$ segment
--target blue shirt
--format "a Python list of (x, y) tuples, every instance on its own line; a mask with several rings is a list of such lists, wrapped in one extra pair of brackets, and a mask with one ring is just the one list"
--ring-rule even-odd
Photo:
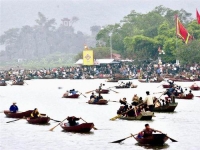
[(15, 105), (11, 105), (10, 108), (10, 112), (16, 113), (18, 111), (18, 107)]

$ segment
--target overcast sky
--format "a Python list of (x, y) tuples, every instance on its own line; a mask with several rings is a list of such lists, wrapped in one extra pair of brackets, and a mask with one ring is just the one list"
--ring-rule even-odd
[(40, 12), (44, 14), (48, 18), (55, 18), (58, 26), (61, 24), (61, 18), (70, 18), (76, 15), (80, 19), (74, 26), (76, 30), (79, 30), (85, 33), (90, 33), (90, 27), (94, 25), (99, 25), (104, 26), (102, 25), (112, 24), (120, 21), (123, 17), (131, 12), (131, 10), (136, 10), (137, 12), (146, 13), (151, 10), (160, 5), (174, 9), (178, 9), (179, 10), (183, 8), (187, 11), (193, 14), (193, 17), (195, 17), (196, 7), (200, 12), (200, 0), (0, 0), (0, 36), (5, 31), (11, 28), (19, 27), (20, 28), (25, 25), (30, 25), (30, 26), (34, 25), (37, 18), (37, 13)]

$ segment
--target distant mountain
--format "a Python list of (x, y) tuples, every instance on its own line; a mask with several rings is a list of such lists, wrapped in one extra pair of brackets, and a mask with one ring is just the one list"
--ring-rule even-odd
[(55, 18), (58, 23), (63, 18), (71, 18), (75, 16), (79, 18), (78, 22), (74, 24), (75, 30), (79, 30), (85, 33), (90, 34), (90, 27), (94, 25), (99, 25), (103, 26), (108, 24), (112, 24), (120, 21), (123, 17), (131, 12), (131, 10), (136, 10), (136, 12), (146, 13), (151, 10), (160, 5), (173, 9), (177, 9), (179, 10), (183, 8), (187, 11), (193, 14), (193, 17), (195, 17), (195, 12), (196, 8), (200, 8), (200, 4), (199, 0), (184, 0), (186, 1), (180, 0), (55, 0), (57, 1), (51, 0), (0, 0), (0, 36), (5, 31), (11, 28), (21, 27), (25, 25), (34, 25), (37, 18), (37, 13), (41, 12), (50, 19), (51, 18)]

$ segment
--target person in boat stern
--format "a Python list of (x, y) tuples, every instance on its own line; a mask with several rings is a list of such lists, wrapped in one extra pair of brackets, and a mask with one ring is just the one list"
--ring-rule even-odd
[(78, 124), (76, 121), (77, 121), (81, 118), (77, 118), (74, 116), (69, 117), (68, 115), (67, 119), (70, 126), (74, 126)]
[(169, 98), (170, 96), (172, 103), (175, 103), (175, 97), (174, 93), (175, 91), (175, 87), (173, 85), (173, 87), (166, 90), (164, 94), (164, 95), (168, 95)]
[(145, 129), (144, 129), (140, 132), (138, 134), (138, 138), (146, 138), (150, 136), (152, 136), (153, 132), (158, 132), (163, 133), (161, 131), (150, 128), (149, 124), (145, 124)]
[(31, 119), (33, 119), (41, 117), (41, 116), (37, 108), (35, 108), (31, 114)]
[(11, 105), (9, 110), (11, 111), (9, 112), (16, 113), (18, 110), (18, 105), (17, 107), (16, 102), (12, 102), (14, 103)]
[(153, 97), (151, 96), (149, 91), (146, 91), (147, 96), (146, 97), (144, 101), (145, 104), (146, 102), (149, 109), (149, 111), (151, 111), (152, 112), (154, 108)]

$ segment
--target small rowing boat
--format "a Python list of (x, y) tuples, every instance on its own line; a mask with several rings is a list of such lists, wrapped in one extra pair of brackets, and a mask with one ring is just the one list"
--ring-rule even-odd
[(50, 118), (48, 117), (41, 117), (37, 118), (27, 118), (25, 119), (29, 122), (27, 123), (34, 124), (47, 124), (50, 120)]
[(10, 85), (24, 85), (24, 81), (17, 81), (19, 82), (15, 82)]
[(105, 89), (103, 89), (99, 91), (99, 89), (94, 90), (96, 91), (96, 93), (104, 94), (108, 94), (109, 92), (109, 90)]
[(127, 117), (121, 116), (120, 119), (125, 120), (152, 120), (152, 118), (154, 115), (154, 113), (152, 112), (141, 112), (140, 114), (134, 117)]
[(153, 81), (149, 80), (148, 82), (145, 80), (143, 80), (139, 79), (138, 81), (142, 83), (159, 83), (163, 81)]
[(62, 98), (77, 98), (81, 95), (78, 94), (74, 94), (74, 95), (67, 96), (64, 94)]
[[(174, 97), (177, 99), (188, 99), (189, 100), (193, 99), (194, 95), (192, 94), (187, 94), (186, 96), (180, 97)], [(169, 97), (165, 97), (165, 100), (171, 99)]]
[(133, 88), (137, 88), (137, 85), (135, 85), (130, 87), (124, 86), (115, 86), (116, 89), (120, 89)]
[(193, 85), (189, 87), (191, 88), (190, 89), (195, 91), (196, 89), (196, 91), (199, 90), (200, 90), (200, 87), (197, 85)]
[(0, 82), (0, 86), (6, 86), (8, 84), (5, 82)]
[(30, 116), (33, 111), (34, 110), (30, 110), (23, 112), (21, 112), (13, 113), (8, 110), (4, 110), (4, 115), (5, 113), (6, 117), (11, 118), (17, 118), (30, 117)]
[(158, 145), (162, 145), (168, 140), (168, 136), (167, 138), (166, 134), (151, 134), (153, 135), (145, 138), (140, 138), (133, 136), (138, 143), (144, 145), (155, 145), (153, 146)]
[(170, 103), (168, 104), (167, 104), (163, 106), (159, 106), (154, 108), (153, 111), (156, 112), (174, 112), (175, 108), (177, 107), (178, 103)]
[(70, 126), (69, 123), (62, 123), (64, 124), (60, 124), (61, 128), (63, 128), (65, 131), (70, 132), (78, 132), (82, 133), (83, 132), (90, 132), (90, 131), (94, 126), (94, 124), (92, 123), (86, 123), (78, 124), (74, 126)]
[(90, 101), (90, 100), (86, 103), (90, 104), (103, 105), (107, 105), (108, 101), (103, 99), (100, 99), (99, 101), (95, 103)]

